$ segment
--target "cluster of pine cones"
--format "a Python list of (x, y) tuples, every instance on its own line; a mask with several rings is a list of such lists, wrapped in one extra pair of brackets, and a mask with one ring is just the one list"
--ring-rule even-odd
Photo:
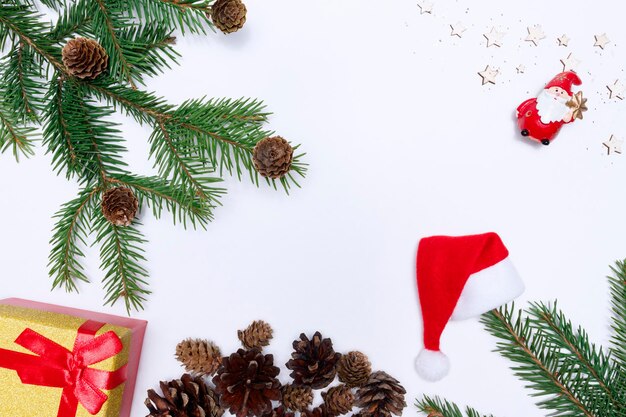
[[(406, 406), (405, 397), (406, 391), (398, 381), (383, 371), (372, 372), (371, 364), (367, 356), (360, 352), (354, 351), (343, 355), (334, 351), (332, 341), (317, 332), (310, 338), (303, 334), (293, 342), (293, 352), (286, 366), (293, 381), (285, 386), (277, 379), (281, 369), (274, 365), (273, 355), (263, 353), (262, 349), (268, 345), (273, 335), (273, 329), (264, 321), (255, 321), (247, 328), (238, 332), (238, 337), (244, 347), (226, 357), (222, 357), (221, 351), (213, 342), (197, 339), (186, 339), (176, 346), (176, 357), (190, 374), (184, 374), (180, 380), (160, 383), (161, 395), (149, 389), (146, 405), (151, 413), (146, 417), (221, 417), (226, 410), (238, 417), (295, 417), (297, 412), (302, 417), (338, 417), (352, 412), (354, 407), (360, 408), (352, 417), (389, 417), (393, 414), (399, 416)], [(321, 395), (323, 403), (314, 407), (314, 390), (327, 389)], [(337, 377), (340, 383), (329, 387)]]

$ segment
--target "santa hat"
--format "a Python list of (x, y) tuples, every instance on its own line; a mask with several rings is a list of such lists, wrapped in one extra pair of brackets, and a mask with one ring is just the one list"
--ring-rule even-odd
[(559, 74), (552, 79), (544, 88), (547, 89), (553, 87), (559, 87), (566, 91), (570, 97), (572, 94), (572, 85), (580, 86), (582, 82), (576, 73), (572, 71), (567, 71)]
[(475, 317), (509, 302), (521, 294), (524, 289), (524, 285), (509, 258), (509, 253), (497, 233), (485, 234), (455, 237), (443, 236), (434, 236), (421, 239), (417, 255), (417, 283), (424, 327), (424, 348), (417, 357), (416, 364), (417, 372), (426, 380), (435, 381), (444, 377), (449, 369), (449, 360), (440, 350), (440, 338), (449, 320), (460, 320)]

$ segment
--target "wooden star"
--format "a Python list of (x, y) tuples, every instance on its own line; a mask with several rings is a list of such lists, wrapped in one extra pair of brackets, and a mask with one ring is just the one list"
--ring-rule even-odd
[(607, 36), (605, 32), (604, 34), (600, 35), (595, 35), (595, 41), (594, 46), (604, 49), (610, 43), (611, 43), (610, 39)]
[(538, 46), (538, 42), (546, 37), (541, 26), (539, 25), (534, 25), (536, 26), (529, 27), (527, 28), (528, 32), (528, 36), (526, 37), (525, 41), (531, 42), (536, 46)]
[(521, 64), (516, 67), (516, 70), (518, 74), (523, 73), (524, 73), (526, 68), (525, 67), (523, 64)]
[(434, 4), (429, 1), (425, 0), (418, 3), (418, 7), (420, 8), (420, 14), (432, 14), (432, 12)]
[(496, 80), (495, 77), (499, 74), (499, 70), (497, 69), (490, 68), (489, 64), (485, 69), (486, 70), (482, 71), (478, 72), (478, 73), (482, 79), (482, 85), (489, 84), (487, 83), (495, 84)]
[(560, 60), (563, 65), (563, 72), (567, 71), (576, 70), (576, 68), (580, 65), (581, 61), (577, 59), (570, 53), (567, 58), (563, 59)]
[(494, 46), (501, 47), (502, 45), (502, 40), (506, 33), (502, 32), (498, 32), (495, 27), (492, 27), (491, 31), (488, 33), (483, 34), (483, 35), (487, 40), (487, 47)]
[(567, 102), (568, 107), (573, 109), (572, 115), (574, 119), (583, 119), (583, 113), (588, 110), (587, 104), (586, 106), (587, 99), (583, 97), (582, 91), (578, 91), (580, 92), (575, 93), (570, 101)]
[(619, 139), (616, 136), (612, 135), (611, 136), (607, 141), (603, 142), (603, 144), (607, 149), (607, 154), (609, 155), (612, 153), (622, 154), (622, 150), (623, 140)]
[(626, 95), (626, 86), (618, 80), (616, 80), (614, 84), (610, 85), (607, 85), (608, 91), (609, 89), (610, 94), (609, 98), (617, 98), (621, 100), (623, 100)]
[(557, 38), (560, 47), (561, 46), (567, 47), (569, 43), (570, 39), (566, 34), (563, 34), (561, 37)]
[(463, 34), (467, 29), (461, 22), (457, 22), (457, 23), (453, 25), (451, 24), (450, 26), (452, 30), (451, 31), (451, 36), (456, 36), (460, 38), (461, 38)]

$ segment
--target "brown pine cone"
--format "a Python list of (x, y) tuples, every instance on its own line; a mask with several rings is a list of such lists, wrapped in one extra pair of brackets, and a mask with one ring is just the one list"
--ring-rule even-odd
[(282, 177), (290, 170), (293, 158), (293, 149), (289, 143), (283, 138), (279, 136), (274, 136), (263, 139), (257, 143), (253, 150), (253, 163), (257, 171), (264, 177), (275, 179)]
[(102, 213), (109, 222), (116, 226), (128, 226), (131, 224), (137, 213), (138, 207), (138, 200), (130, 188), (122, 187), (107, 189), (103, 196), (101, 206)]
[(322, 393), (322, 395), (326, 408), (331, 415), (336, 416), (346, 414), (350, 412), (354, 406), (355, 398), (351, 388), (345, 385), (339, 385), (329, 389), (327, 392)]
[(175, 380), (168, 382), (161, 382), (160, 386), (163, 396), (158, 395), (154, 390), (149, 390), (145, 404), (151, 413), (146, 417), (221, 417), (225, 411), (219, 406), (219, 400), (217, 394), (199, 377), (194, 378), (188, 374), (184, 374), (180, 380)]
[(326, 405), (321, 405), (321, 406), (311, 409), (307, 409), (302, 411), (301, 413), (301, 417), (333, 417), (328, 411), (325, 406)]
[(383, 371), (377, 371), (372, 374), (367, 382), (357, 392), (355, 406), (362, 407), (361, 414), (365, 417), (389, 417), (393, 414), (400, 416), (403, 410), (406, 406), (405, 398), (406, 390), (402, 387), (398, 381)]
[(222, 355), (219, 347), (212, 342), (207, 340), (195, 339), (185, 339), (176, 346), (176, 357), (184, 366), (187, 371), (202, 375), (213, 375), (217, 370), (221, 364)]
[(339, 380), (350, 387), (360, 387), (368, 380), (372, 370), (370, 361), (366, 355), (357, 351), (353, 351), (346, 354), (342, 355), (337, 368)]
[(105, 50), (96, 40), (78, 37), (68, 41), (62, 50), (62, 59), (63, 63), (70, 74), (78, 78), (88, 80), (93, 80), (106, 70), (108, 63), (108, 56)]
[(268, 345), (273, 336), (273, 330), (269, 324), (261, 320), (255, 321), (244, 330), (238, 330), (238, 337), (242, 344), (246, 349), (257, 348), (261, 349), (263, 347)]
[(295, 413), (287, 411), (287, 410), (284, 406), (280, 406), (272, 410), (272, 412), (268, 415), (266, 416), (271, 417), (295, 417)]
[(216, 0), (212, 6), (211, 15), (212, 20), (216, 27), (226, 34), (238, 31), (240, 29), (245, 25), (247, 10), (245, 4), (240, 0)]
[(329, 385), (334, 379), (336, 375), (336, 366), (341, 354), (334, 351), (331, 339), (323, 339), (320, 332), (316, 332), (310, 341), (303, 332), (300, 336), (300, 340), (293, 341), (293, 347), (295, 351), (291, 354), (292, 358), (286, 365), (288, 369), (292, 370), (291, 375), (296, 385), (308, 385), (315, 389), (320, 389)]
[(222, 364), (213, 379), (217, 392), (220, 396), (220, 403), (222, 407), (229, 408), (230, 412), (238, 417), (250, 417), (255, 416), (260, 417), (272, 412), (272, 401), (281, 400), (281, 385), (276, 377), (280, 372), (279, 368), (273, 365), (273, 354), (263, 355), (259, 349), (254, 348), (249, 350), (240, 349), (228, 357), (222, 358)]
[(313, 403), (313, 390), (308, 386), (287, 385), (283, 387), (282, 394), (282, 402), (285, 407), (293, 411), (302, 411), (308, 408)]

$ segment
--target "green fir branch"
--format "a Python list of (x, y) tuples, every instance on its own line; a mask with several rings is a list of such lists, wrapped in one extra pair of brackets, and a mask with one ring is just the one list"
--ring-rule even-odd
[(27, 126), (19, 125), (15, 118), (14, 114), (0, 105), (0, 152), (4, 152), (11, 149), (15, 159), (19, 161), (20, 156), (30, 157), (34, 154), (34, 142), (36, 133), (36, 129), (31, 126)]
[(36, 62), (36, 57), (31, 48), (27, 46), (21, 41), (17, 41), (13, 45), (8, 54), (4, 56), (0, 62), (0, 89), (5, 106), (11, 109), (12, 113), (18, 117), (21, 123), (34, 122), (38, 121), (38, 113), (43, 109), (43, 89), (41, 85), (41, 81), (45, 75), (41, 72), (41, 62)]
[(493, 417), (493, 415), (486, 415), (482, 414), (470, 407), (466, 407), (464, 414), (457, 405), (439, 397), (430, 397), (425, 395), (421, 400), (417, 400), (416, 406), (421, 413), (425, 414), (429, 417)]
[(617, 363), (621, 366), (622, 370), (626, 370), (626, 261), (618, 261), (615, 266), (611, 267), (612, 275), (608, 277), (610, 286), (612, 314), (611, 319), (611, 327), (614, 333), (612, 339), (611, 352)]
[(79, 192), (79, 196), (63, 205), (54, 217), (58, 219), (53, 230), (53, 236), (50, 242), (52, 248), (49, 258), (49, 274), (53, 279), (53, 288), (63, 288), (69, 292), (78, 291), (77, 281), (90, 282), (84, 272), (84, 268), (81, 262), (85, 255), (80, 245), (87, 247), (88, 223), (95, 206), (94, 202), (101, 189), (92, 186), (88, 186)]
[(206, 33), (205, 27), (215, 30), (210, 18), (212, 1), (202, 0), (128, 0), (127, 5), (132, 16), (141, 20), (161, 22), (162, 24), (172, 28), (180, 29), (184, 35), (186, 30), (192, 33)]
[(165, 27), (158, 24), (151, 23), (143, 26), (130, 26), (120, 30), (119, 37), (123, 39), (122, 52), (129, 64), (132, 78), (143, 83), (143, 75), (155, 76), (163, 72), (164, 68), (170, 68), (170, 62), (177, 63), (177, 59), (181, 56), (171, 46), (175, 44), (176, 38), (172, 36), (172, 31)]

